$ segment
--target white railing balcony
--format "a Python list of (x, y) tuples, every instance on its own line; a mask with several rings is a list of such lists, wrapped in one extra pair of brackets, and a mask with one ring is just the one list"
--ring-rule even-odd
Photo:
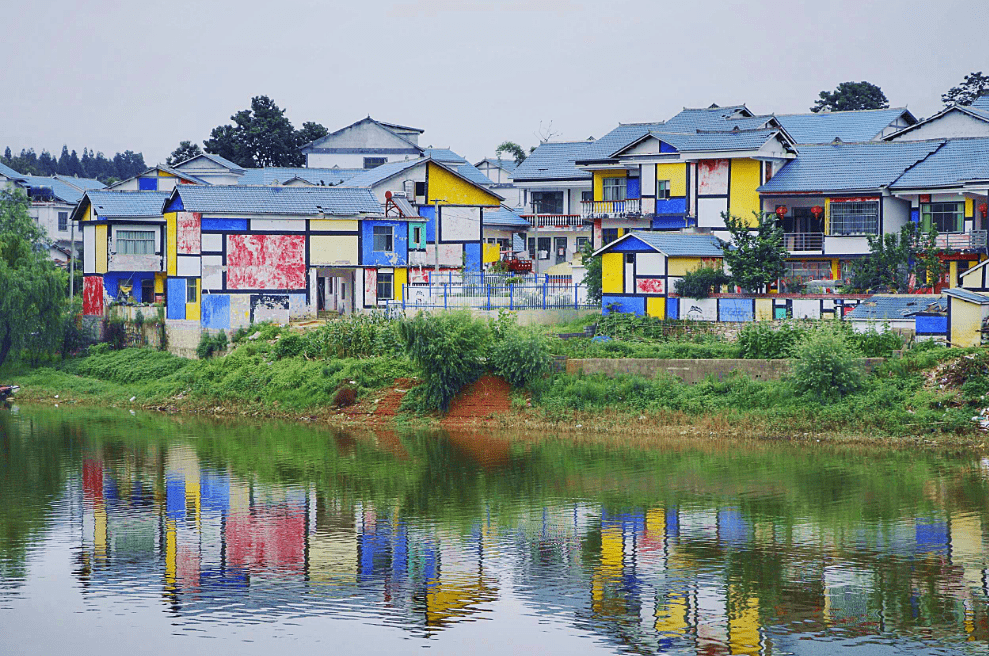
[(784, 244), (786, 249), (791, 252), (822, 252), (824, 244), (824, 233), (786, 233), (784, 236)]
[(936, 247), (947, 250), (972, 250), (985, 248), (987, 243), (987, 231), (983, 230), (974, 230), (969, 233), (942, 233), (937, 235), (936, 240)]
[(612, 201), (581, 201), (583, 218), (622, 218), (641, 215), (641, 199), (640, 198)]
[(535, 227), (544, 228), (582, 228), (584, 225), (584, 217), (579, 214), (523, 214), (522, 217)]

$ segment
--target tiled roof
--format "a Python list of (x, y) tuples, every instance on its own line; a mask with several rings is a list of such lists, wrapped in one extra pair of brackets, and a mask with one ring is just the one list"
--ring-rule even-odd
[(237, 186), (233, 185), (219, 186), (180, 185), (172, 192), (172, 196), (178, 195), (186, 211), (208, 213), (235, 214), (325, 215), (348, 216), (363, 214), (380, 215), (383, 209), (369, 189), (362, 189), (338, 187), (325, 187)]
[(983, 94), (978, 97), (971, 103), (970, 107), (976, 109), (989, 110), (989, 94)]
[(445, 148), (426, 148), (425, 153), (426, 157), (430, 158), (434, 161), (444, 164), (454, 169), (462, 176), (475, 184), (483, 186), (491, 185), (492, 181), (473, 165), (469, 163), (466, 159), (449, 149)]
[(290, 167), (268, 167), (246, 169), (244, 175), (237, 180), (237, 185), (264, 185), (281, 184), (294, 178), (300, 178), (315, 185), (324, 186), (331, 186), (338, 185), (365, 171), (364, 169), (314, 168)]
[(57, 178), (79, 189), (85, 190), (96, 189), (102, 189), (106, 187), (106, 185), (97, 179), (76, 177), (56, 174)]
[(485, 211), (483, 217), (484, 226), (503, 228), (513, 228), (528, 229), (533, 227), (528, 221), (509, 209), (502, 207), (497, 210)]
[(691, 134), (686, 134), (652, 131), (650, 134), (674, 147), (681, 152), (730, 151), (735, 150), (757, 150), (780, 131), (775, 128), (751, 130), (736, 130), (721, 132), (698, 132)]
[(838, 138), (846, 142), (859, 142), (870, 141), (881, 135), (882, 131), (908, 111), (904, 108), (891, 108), (882, 110), (827, 112), (781, 115), (777, 115), (777, 119), (798, 144), (827, 144)]
[(989, 305), (989, 296), (961, 288), (953, 288), (945, 290), (945, 293), (950, 296), (981, 305)]
[(163, 204), (171, 193), (158, 191), (113, 191), (91, 190), (86, 192), (86, 196), (98, 216), (104, 218), (127, 218), (158, 217), (162, 216)]
[(665, 129), (676, 132), (686, 132), (698, 130), (712, 130), (731, 129), (736, 123), (742, 128), (754, 128), (761, 127), (770, 117), (758, 117), (754, 120), (740, 117), (728, 125), (726, 119), (740, 113), (751, 113), (743, 104), (724, 107), (696, 108), (686, 108), (665, 122)]
[(471, 164), (466, 162), (459, 165), (449, 165), (454, 167), (460, 175), (469, 180), (475, 184), (485, 187), (492, 185), (492, 181), (478, 169)]
[(15, 180), (23, 179), (25, 176), (17, 172), (11, 168), (1, 163), (0, 164), (0, 174), (8, 178)]
[(75, 204), (81, 199), (84, 193), (83, 191), (62, 181), (56, 177), (32, 176), (21, 176), (25, 184), (32, 190), (32, 194), (43, 188), (51, 189), (53, 195), (57, 198), (69, 204)]
[(346, 187), (359, 187), (366, 188), (371, 187), (393, 176), (413, 167), (429, 161), (423, 157), (409, 160), (390, 162), (374, 168), (364, 170), (356, 175), (346, 180)]
[[(576, 161), (590, 161), (610, 159), (612, 154), (640, 138), (651, 131), (676, 130), (667, 127), (662, 121), (654, 123), (642, 123), (622, 124), (592, 143), (588, 143), (580, 153)], [(525, 167), (526, 161), (519, 168)]]
[(787, 163), (765, 184), (759, 187), (758, 191), (769, 193), (794, 192), (819, 192), (865, 190), (877, 189), (891, 185), (910, 167), (920, 161), (939, 148), (944, 141), (842, 143), (831, 145), (805, 145), (800, 147), (799, 157)]
[(425, 148), (425, 156), (430, 157), (435, 161), (449, 164), (450, 163), (467, 163), (466, 159), (451, 150), (447, 148)]
[(549, 142), (540, 144), (516, 169), (512, 177), (516, 183), (523, 181), (554, 180), (588, 180), (592, 177), (590, 172), (576, 168), (575, 161), (584, 158), (587, 152), (591, 147), (596, 146), (596, 142), (582, 141), (578, 142)]
[(874, 295), (859, 304), (846, 318), (856, 320), (873, 320), (877, 321), (906, 318), (922, 312), (943, 310), (937, 295)]
[(478, 167), (485, 163), (498, 167), (510, 173), (514, 172), (518, 165), (515, 163), (514, 159), (504, 159), (506, 158), (498, 159), (498, 157), (486, 158), (474, 165)]
[(969, 180), (989, 179), (989, 138), (948, 139), (943, 146), (905, 172), (891, 187), (895, 189), (916, 188), (928, 188), (957, 185)]
[(208, 153), (202, 153), (202, 156), (232, 171), (238, 172), (247, 170), (245, 168), (221, 156)]
[[(623, 241), (629, 238), (637, 238), (653, 248), (669, 256), (680, 257), (688, 256), (693, 257), (723, 257), (723, 244), (717, 237), (707, 234), (692, 234), (646, 231), (631, 231), (617, 241)], [(610, 245), (607, 245), (600, 249), (595, 254), (607, 251)]]

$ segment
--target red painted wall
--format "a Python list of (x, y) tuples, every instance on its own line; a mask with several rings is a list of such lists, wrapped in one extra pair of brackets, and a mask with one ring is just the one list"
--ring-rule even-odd
[(103, 280), (101, 276), (87, 276), (84, 278), (83, 307), (83, 311), (85, 315), (102, 315), (104, 310), (104, 299)]
[(638, 293), (660, 294), (664, 293), (664, 279), (638, 278), (636, 282), (636, 288)]
[(177, 252), (180, 254), (199, 254), (201, 249), (201, 214), (189, 212), (179, 212), (176, 217), (177, 239)]
[(305, 237), (301, 235), (229, 235), (227, 245), (227, 289), (290, 290), (306, 289), (305, 247)]

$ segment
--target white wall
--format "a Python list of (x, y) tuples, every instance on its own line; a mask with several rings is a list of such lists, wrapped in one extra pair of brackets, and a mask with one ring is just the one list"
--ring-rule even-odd
[(910, 201), (889, 196), (881, 198), (882, 206), (883, 229), (884, 233), (898, 233), (900, 229), (910, 221)]
[(388, 162), (401, 161), (418, 158), (418, 155), (408, 154), (390, 154), (386, 153), (360, 154), (311, 153), (307, 153), (307, 167), (314, 168), (331, 168), (335, 166), (344, 169), (363, 169), (365, 157), (386, 157)]
[(989, 122), (976, 119), (960, 111), (951, 111), (939, 118), (894, 138), (891, 140), (898, 141), (911, 141), (940, 138), (961, 137), (989, 137)]

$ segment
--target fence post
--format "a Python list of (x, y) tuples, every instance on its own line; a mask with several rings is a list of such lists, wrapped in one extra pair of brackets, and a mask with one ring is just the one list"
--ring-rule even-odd
[(444, 284), (444, 309), (448, 309), (447, 304), (447, 296), (448, 284)]
[(579, 309), (578, 290), (578, 285), (574, 283), (574, 310)]
[(406, 301), (408, 285), (403, 284), (402, 287), (402, 303), (403, 315), (406, 308)]
[(514, 308), (514, 285), (510, 283), (509, 282), (510, 302), (510, 308), (509, 306), (510, 311), (515, 309)]
[(547, 310), (547, 306), (548, 278), (548, 273), (546, 280), (543, 285), (543, 310)]
[(489, 282), (487, 285), (487, 310), (491, 311), (491, 286)]

